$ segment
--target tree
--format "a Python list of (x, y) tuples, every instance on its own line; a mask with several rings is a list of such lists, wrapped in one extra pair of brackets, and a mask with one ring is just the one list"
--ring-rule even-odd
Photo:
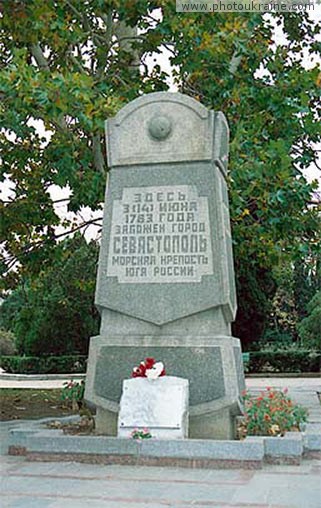
[(309, 303), (307, 307), (307, 316), (299, 323), (298, 327), (299, 335), (302, 340), (303, 344), (309, 347), (314, 347), (319, 350), (321, 349), (321, 291), (318, 291), (314, 296)]
[[(147, 7), (153, 2), (118, 2), (95, 0), (84, 2), (69, 0), (43, 2), (39, 0), (6, 0), (1, 3), (0, 54), (0, 91), (1, 95), (0, 116), (0, 150), (3, 155), (0, 177), (0, 182), (8, 178), (14, 195), (0, 203), (1, 222), (0, 239), (4, 246), (1, 267), (4, 287), (14, 287), (23, 271), (36, 273), (42, 263), (51, 263), (52, 248), (62, 235), (80, 227), (69, 220), (59, 218), (50, 191), (53, 185), (70, 188), (71, 193), (67, 210), (78, 213), (85, 205), (94, 210), (101, 209), (107, 172), (104, 136), (104, 121), (115, 114), (120, 107), (143, 92), (164, 89), (164, 77), (161, 72), (137, 71), (139, 54), (145, 55), (135, 26), (145, 26), (145, 32), (154, 21), (148, 17)], [(66, 229), (64, 233), (56, 229), (61, 222)], [(42, 125), (47, 132), (35, 128), (35, 122)], [(156, 43), (151, 42), (148, 47), (151, 51)], [(9, 271), (14, 265), (18, 270)]]
[[(176, 44), (173, 62), (182, 81), (182, 90), (216, 110), (221, 109), (226, 115), (231, 129), (230, 156), (230, 196), (239, 310), (234, 331), (246, 344), (258, 339), (263, 332), (276, 284), (272, 269), (279, 264), (296, 261), (320, 251), (320, 225), (317, 198), (312, 195), (317, 183), (308, 184), (303, 173), (312, 163), (317, 164), (318, 154), (316, 144), (320, 139), (320, 72), (317, 66), (307, 69), (304, 65), (304, 56), (320, 55), (320, 49), (315, 39), (321, 28), (305, 14), (286, 13), (269, 16), (238, 14), (212, 16), (197, 14), (183, 17), (176, 23), (169, 21)], [(276, 46), (273, 42), (274, 24), (283, 26), (286, 43)]]
[[(317, 143), (320, 139), (320, 105), (319, 98), (320, 74), (317, 67), (306, 69), (303, 64), (304, 56), (321, 55), (315, 39), (321, 28), (304, 12), (263, 15), (257, 14), (176, 14), (175, 2), (139, 0), (75, 2), (71, 0), (17, 2), (4, 2), (0, 43), (3, 51), (0, 63), (0, 88), (3, 97), (0, 118), (5, 129), (0, 139), (0, 148), (6, 154), (1, 177), (8, 176), (15, 186), (15, 195), (1, 206), (5, 255), (2, 261), (6, 287), (14, 286), (23, 273), (37, 272), (42, 263), (50, 263), (54, 245), (57, 241), (59, 220), (50, 193), (50, 185), (70, 186), (69, 210), (76, 212), (87, 205), (94, 209), (101, 207), (107, 167), (105, 161), (106, 149), (103, 138), (103, 122), (127, 102), (142, 93), (166, 89), (165, 76), (157, 64), (150, 70), (145, 64), (145, 57), (166, 47), (170, 53), (179, 89), (214, 109), (225, 112), (231, 129), (229, 182), (239, 310), (235, 332), (245, 343), (255, 340), (262, 334), (268, 309), (276, 286), (272, 269), (286, 257), (292, 261), (319, 249), (320, 226), (312, 194), (316, 184), (309, 185), (302, 173), (310, 164), (317, 163)], [(31, 119), (40, 119), (51, 133), (50, 142), (45, 142), (34, 128)], [(274, 24), (282, 26), (286, 39), (286, 44), (276, 46), (273, 42)], [(19, 270), (9, 270), (18, 260)]]
[(29, 278), (8, 296), (0, 308), (0, 321), (2, 325), (14, 331), (17, 338), (16, 343), (20, 354), (34, 355), (55, 354), (87, 354), (90, 336), (97, 334), (99, 327), (99, 318), (93, 302), (98, 254), (98, 246), (96, 242), (87, 243), (83, 236), (79, 234), (71, 238), (65, 239), (56, 248), (54, 260), (51, 266), (41, 271), (36, 278)]
[(299, 321), (300, 320), (307, 316), (307, 308), (310, 301), (316, 293), (316, 292), (321, 290), (321, 251), (312, 257), (302, 258), (295, 263), (293, 273), (293, 289), (295, 306)]

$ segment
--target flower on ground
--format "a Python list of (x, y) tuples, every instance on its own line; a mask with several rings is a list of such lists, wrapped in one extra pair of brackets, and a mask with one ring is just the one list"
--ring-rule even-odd
[(139, 440), (144, 439), (148, 439), (152, 438), (152, 436), (148, 428), (138, 429), (140, 428), (135, 428), (131, 433), (131, 438), (134, 439)]
[(301, 406), (294, 403), (285, 392), (268, 387), (266, 391), (262, 391), (259, 396), (253, 396), (247, 392), (243, 395), (244, 411), (244, 420), (239, 429), (242, 435), (283, 435), (288, 431), (299, 430), (301, 425), (307, 421), (307, 411)]

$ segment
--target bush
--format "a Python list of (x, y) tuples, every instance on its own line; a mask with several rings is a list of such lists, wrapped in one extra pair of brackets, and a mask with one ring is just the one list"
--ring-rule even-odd
[(65, 382), (61, 394), (61, 400), (70, 402), (74, 410), (75, 409), (79, 409), (83, 406), (83, 402), (85, 389), (85, 381), (77, 382), (72, 380), (68, 382)]
[(7, 355), (11, 356), (15, 354), (16, 353), (15, 338), (14, 334), (10, 331), (8, 331), (2, 328), (0, 328), (0, 355)]
[(321, 352), (317, 351), (302, 349), (288, 349), (290, 350), (276, 351), (262, 351), (250, 352), (249, 364), (248, 369), (249, 373), (266, 372), (285, 372), (289, 373), (312, 372), (320, 372), (321, 368)]
[(321, 349), (321, 291), (318, 291), (310, 301), (307, 306), (307, 310), (308, 316), (299, 323), (298, 328), (299, 335), (302, 341), (306, 346), (315, 347)]
[(30, 374), (45, 374), (64, 373), (68, 374), (77, 373), (86, 373), (86, 366), (87, 356), (81, 355), (74, 355), (72, 356), (59, 356), (35, 357), (5, 356), (0, 356), (0, 367), (9, 373)]
[(293, 335), (289, 332), (281, 331), (281, 332), (274, 329), (267, 329), (264, 334), (263, 338), (259, 341), (253, 344), (251, 349), (255, 350), (275, 350), (275, 351), (291, 348), (292, 346), (296, 347), (296, 342), (295, 344)]
[(34, 356), (59, 355), (84, 355), (88, 354), (89, 338), (97, 334), (99, 329), (99, 314), (94, 304), (94, 297), (98, 252), (99, 248), (97, 242), (92, 241), (88, 244), (83, 236), (78, 234), (59, 243), (55, 248), (55, 256), (50, 266), (45, 265), (43, 269), (36, 278), (26, 277), (20, 285), (6, 297), (0, 309), (0, 326), (13, 330), (17, 338), (17, 347), (20, 355)]
[(243, 392), (244, 412), (244, 420), (240, 430), (243, 436), (248, 435), (284, 435), (286, 431), (296, 431), (300, 430), (300, 426), (307, 421), (307, 411), (302, 407), (293, 403), (286, 394), (288, 390), (280, 391), (267, 388), (267, 390), (261, 393), (258, 397), (251, 395), (247, 392)]

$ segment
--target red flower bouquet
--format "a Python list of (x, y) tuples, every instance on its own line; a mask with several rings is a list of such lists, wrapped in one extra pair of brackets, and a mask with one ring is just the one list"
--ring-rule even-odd
[(148, 357), (137, 366), (133, 368), (132, 377), (143, 377), (151, 379), (156, 379), (166, 374), (163, 362), (156, 362), (154, 358)]

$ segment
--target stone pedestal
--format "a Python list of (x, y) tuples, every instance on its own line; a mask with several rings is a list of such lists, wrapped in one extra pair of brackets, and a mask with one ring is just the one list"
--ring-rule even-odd
[[(133, 366), (138, 364), (144, 358), (151, 356), (164, 362), (168, 373), (174, 372), (177, 376), (189, 379), (189, 437), (195, 438), (234, 439), (234, 417), (240, 414), (239, 393), (245, 388), (242, 363), (242, 358), (239, 340), (229, 336), (208, 337), (204, 336), (163, 336), (157, 337), (127, 335), (116, 337), (97, 336), (91, 339), (90, 352), (86, 385), (86, 389), (95, 395), (91, 399), (97, 406), (96, 428), (97, 432), (117, 436), (117, 417), (122, 389), (122, 380), (129, 376)], [(119, 365), (115, 378), (115, 362)]]
[(132, 368), (146, 357), (152, 357), (164, 363), (168, 374), (188, 379), (190, 392), (190, 437), (229, 439), (233, 436), (234, 416), (241, 413), (239, 394), (245, 388), (241, 351), (239, 340), (231, 336), (231, 325), (236, 313), (236, 304), (231, 237), (226, 179), (228, 154), (228, 128), (224, 114), (210, 111), (189, 96), (162, 92), (141, 97), (124, 107), (115, 118), (107, 122), (107, 143), (110, 171), (105, 205), (96, 294), (96, 302), (102, 317), (100, 335), (91, 339), (90, 346), (85, 398), (97, 405), (97, 427), (100, 432), (115, 436), (123, 380), (131, 375)]

